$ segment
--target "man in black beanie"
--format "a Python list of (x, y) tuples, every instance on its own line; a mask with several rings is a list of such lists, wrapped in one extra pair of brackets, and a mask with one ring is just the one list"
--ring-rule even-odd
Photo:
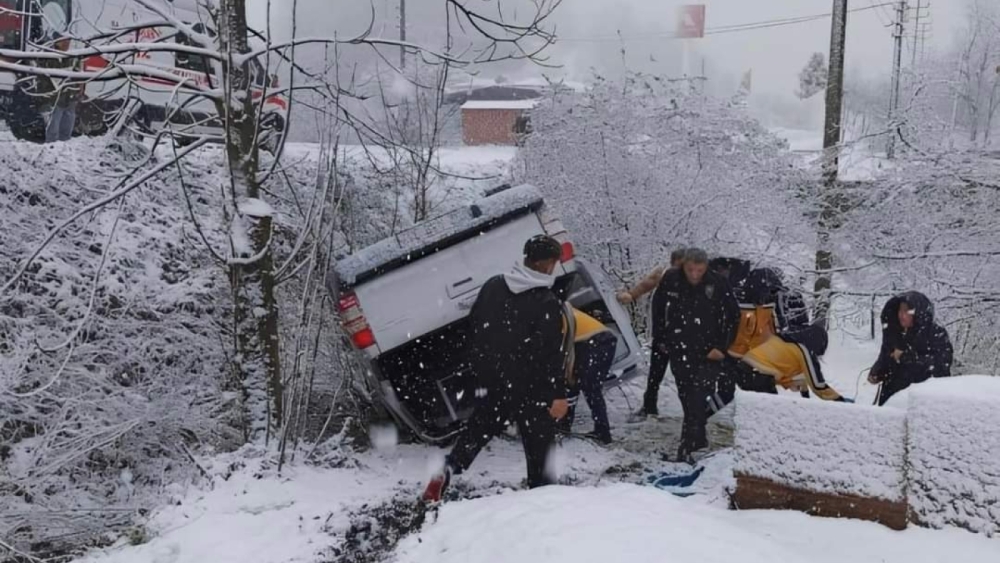
[(471, 361), (477, 381), (475, 411), (459, 436), (443, 467), (433, 477), (422, 497), (424, 502), (430, 504), (440, 502), (453, 474), (459, 474), (468, 468), (481, 450), (510, 424), (516, 424), (523, 444), (527, 465), (527, 484), (532, 488), (552, 483), (546, 467), (555, 434), (555, 422), (567, 414), (563, 309), (552, 289), (555, 280), (553, 273), (560, 260), (562, 246), (550, 237), (540, 235), (528, 240), (524, 247), (524, 260), (508, 273), (491, 278), (482, 287), (469, 315), (472, 348)]

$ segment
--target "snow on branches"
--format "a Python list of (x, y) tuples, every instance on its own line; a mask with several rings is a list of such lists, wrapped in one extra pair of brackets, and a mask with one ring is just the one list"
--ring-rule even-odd
[(666, 261), (671, 249), (692, 245), (764, 261), (780, 255), (784, 261), (790, 248), (813, 240), (806, 219), (806, 209), (798, 195), (809, 186), (806, 177), (793, 164), (785, 142), (772, 135), (733, 104), (708, 98), (655, 76), (631, 74), (620, 83), (597, 77), (595, 85), (584, 93), (558, 92), (532, 112), (532, 134), (528, 136), (516, 169), (519, 179), (542, 188), (582, 248), (609, 273), (631, 280)]

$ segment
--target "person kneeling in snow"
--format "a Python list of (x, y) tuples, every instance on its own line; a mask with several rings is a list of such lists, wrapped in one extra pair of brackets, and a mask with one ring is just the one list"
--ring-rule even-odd
[(818, 323), (805, 327), (793, 329), (771, 336), (762, 344), (748, 351), (742, 358), (742, 362), (736, 374), (738, 386), (743, 390), (776, 394), (778, 385), (786, 389), (802, 392), (808, 390), (825, 400), (844, 402), (854, 402), (843, 397), (826, 383), (820, 368), (819, 357), (825, 353), (828, 343), (827, 331)]
[(509, 273), (491, 278), (482, 287), (470, 313), (472, 367), (477, 378), (476, 405), (472, 416), (461, 432), (443, 467), (430, 481), (421, 499), (428, 504), (440, 502), (453, 474), (459, 474), (468, 468), (491, 439), (504, 431), (509, 424), (517, 424), (526, 457), (528, 486), (532, 488), (551, 483), (545, 468), (555, 435), (555, 421), (564, 417), (568, 409), (566, 398), (563, 306), (551, 289), (555, 281), (552, 274), (561, 256), (561, 245), (549, 236), (537, 236), (525, 242), (524, 261)]
[(606, 445), (612, 442), (606, 403), (603, 394), (603, 383), (613, 363), (617, 342), (615, 335), (597, 319), (567, 304), (567, 319), (572, 319), (567, 329), (574, 343), (569, 381), (570, 390), (569, 397), (570, 407), (568, 415), (560, 423), (562, 430), (568, 433), (572, 427), (575, 411), (575, 403), (581, 390), (584, 394), (592, 416), (594, 427), (586, 436)]
[(935, 322), (933, 305), (927, 297), (917, 292), (910, 292), (889, 299), (882, 312), (883, 338), (880, 354), (869, 375), (869, 382), (881, 385), (876, 401), (879, 406), (883, 405), (895, 394), (911, 385), (925, 381), (932, 377), (950, 377), (953, 358), (953, 348), (947, 330)]

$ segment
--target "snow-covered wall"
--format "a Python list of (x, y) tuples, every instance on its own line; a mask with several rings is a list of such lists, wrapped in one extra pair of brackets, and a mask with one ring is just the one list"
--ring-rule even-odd
[(905, 411), (893, 408), (880, 408), (762, 394), (740, 392), (737, 396), (735, 418), (735, 444), (737, 455), (736, 474), (770, 480), (779, 484), (824, 493), (874, 498), (895, 502), (905, 499)]
[(992, 535), (1000, 532), (1000, 411), (1000, 377), (968, 376), (933, 380), (911, 388), (908, 399), (909, 500), (912, 517), (921, 524), (932, 527), (956, 526)]

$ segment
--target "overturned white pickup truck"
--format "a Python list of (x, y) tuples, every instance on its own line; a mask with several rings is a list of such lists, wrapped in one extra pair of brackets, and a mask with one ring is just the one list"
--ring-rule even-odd
[(613, 297), (613, 289), (600, 271), (575, 256), (574, 248), (560, 220), (548, 211), (538, 189), (527, 185), (516, 187), (502, 186), (475, 203), (424, 222), (339, 260), (335, 266), (331, 289), (338, 300), (342, 323), (354, 347), (363, 353), (368, 363), (371, 383), (398, 424), (428, 443), (452, 438), (472, 411), (475, 379), (467, 359), (467, 315), (483, 284), (493, 276), (507, 272), (522, 256), (524, 241), (538, 234), (549, 234), (562, 244), (563, 256), (556, 270), (556, 292), (577, 308), (603, 321), (618, 337), (618, 350), (607, 384), (612, 385), (637, 374), (640, 349), (626, 312)]

